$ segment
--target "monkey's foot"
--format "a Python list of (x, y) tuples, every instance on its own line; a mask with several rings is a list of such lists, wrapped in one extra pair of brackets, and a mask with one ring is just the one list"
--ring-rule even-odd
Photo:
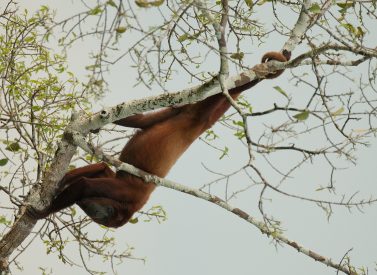
[(47, 217), (50, 213), (46, 210), (44, 210), (42, 211), (34, 208), (29, 205), (30, 206), (26, 206), (25, 214), (34, 219), (42, 219)]

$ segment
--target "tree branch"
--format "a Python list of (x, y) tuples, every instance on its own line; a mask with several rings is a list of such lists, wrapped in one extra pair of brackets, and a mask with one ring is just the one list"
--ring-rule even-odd
[(347, 265), (342, 265), (335, 262), (331, 259), (311, 250), (284, 236), (280, 230), (268, 227), (266, 223), (258, 220), (242, 210), (232, 206), (217, 196), (206, 193), (200, 190), (189, 187), (167, 179), (161, 178), (155, 175), (146, 172), (130, 164), (124, 163), (113, 157), (105, 154), (101, 149), (96, 148), (92, 145), (87, 143), (82, 137), (75, 140), (77, 145), (87, 152), (95, 155), (101, 159), (115, 166), (117, 170), (125, 171), (144, 180), (146, 184), (154, 184), (178, 191), (207, 201), (217, 205), (230, 212), (258, 228), (262, 234), (265, 234), (276, 241), (281, 242), (295, 249), (299, 252), (325, 265), (329, 266), (346, 274), (353, 275), (357, 275), (353, 266)]

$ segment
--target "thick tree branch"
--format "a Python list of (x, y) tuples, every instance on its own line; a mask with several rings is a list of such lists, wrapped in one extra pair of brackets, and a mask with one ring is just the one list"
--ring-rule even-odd
[(330, 0), (325, 1), (321, 8), (321, 11), (315, 14), (311, 15), (309, 13), (309, 9), (312, 4), (312, 0), (305, 0), (303, 2), (299, 17), (296, 23), (291, 32), (290, 38), (286, 42), (282, 49), (292, 53), (296, 46), (300, 44), (306, 31), (311, 28), (316, 21), (329, 9), (334, 2)]

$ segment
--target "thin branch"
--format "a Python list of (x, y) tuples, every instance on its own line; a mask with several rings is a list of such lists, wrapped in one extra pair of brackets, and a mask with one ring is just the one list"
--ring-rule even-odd
[(258, 228), (262, 233), (295, 249), (299, 252), (325, 265), (333, 267), (335, 269), (350, 275), (357, 275), (353, 266), (343, 266), (340, 264), (336, 263), (330, 259), (302, 246), (296, 242), (288, 239), (280, 232), (273, 228), (267, 227), (265, 223), (256, 219), (247, 213), (240, 209), (232, 206), (220, 198), (218, 197), (190, 187), (182, 185), (171, 180), (160, 178), (154, 175), (148, 173), (132, 165), (120, 161), (103, 153), (99, 148), (95, 148), (91, 145), (85, 142), (85, 140), (81, 138), (77, 138), (75, 141), (77, 145), (87, 152), (94, 154), (101, 159), (113, 165), (119, 170), (127, 172), (144, 180), (148, 184), (154, 184), (178, 191), (202, 199), (219, 206), (243, 219)]

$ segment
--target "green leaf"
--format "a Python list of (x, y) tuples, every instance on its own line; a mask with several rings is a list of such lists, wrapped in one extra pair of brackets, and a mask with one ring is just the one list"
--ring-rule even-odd
[(161, 6), (164, 2), (164, 0), (158, 0), (150, 2), (150, 5), (156, 7)]
[(206, 132), (205, 139), (207, 140), (211, 140), (209, 141), (214, 140), (219, 137), (218, 136), (213, 130), (207, 130)]
[(119, 27), (114, 30), (118, 33), (123, 33), (128, 29), (125, 27)]
[(273, 87), (273, 88), (284, 96), (288, 99), (289, 99), (289, 98), (286, 92), (279, 86), (277, 86)]
[(149, 7), (149, 3), (145, 0), (135, 0), (135, 4), (140, 7), (145, 8)]
[(102, 87), (104, 83), (104, 80), (100, 79), (101, 80), (97, 80), (93, 81), (93, 85), (97, 86)]
[(365, 34), (365, 33), (361, 27), (359, 26), (358, 25), (356, 32), (356, 37), (358, 37), (359, 38), (364, 36)]
[(310, 111), (306, 110), (293, 116), (295, 118), (299, 121), (303, 121), (307, 119), (309, 116), (309, 112)]
[(222, 155), (218, 158), (221, 159), (222, 159), (226, 156), (228, 156), (229, 148), (225, 146), (224, 150), (222, 151)]
[(242, 129), (242, 131), (238, 131), (234, 134), (237, 138), (241, 139), (245, 137), (245, 133)]
[(178, 37), (178, 41), (181, 42), (182, 42), (188, 39), (189, 35), (186, 33)]
[(338, 3), (337, 2), (337, 6), (341, 8), (339, 11), (339, 12), (343, 17), (346, 14), (348, 9), (354, 7), (354, 2), (352, 1), (346, 1), (348, 2)]
[(237, 126), (244, 127), (245, 126), (243, 121), (237, 121), (233, 120), (232, 123)]
[(102, 11), (102, 10), (101, 6), (98, 6), (94, 8), (87, 13), (90, 15), (97, 15), (101, 13)]
[(38, 111), (42, 109), (40, 106), (32, 106), (32, 111)]
[(86, 70), (93, 71), (100, 66), (97, 64), (93, 64), (95, 65), (89, 65), (85, 67)]
[(244, 53), (242, 52), (236, 52), (238, 53), (234, 53), (229, 56), (233, 59), (240, 60), (242, 60), (244, 57)]
[(49, 7), (45, 5), (43, 5), (40, 7), (40, 11), (43, 12), (48, 12), (49, 11)]
[(106, 3), (106, 4), (115, 8), (117, 8), (117, 6), (113, 0), (108, 0)]
[(237, 101), (237, 104), (241, 106), (244, 109), (248, 109), (246, 110), (250, 113), (252, 113), (253, 109), (252, 111), (252, 107), (249, 102), (244, 99), (243, 97), (239, 97)]
[(321, 9), (318, 3), (314, 3), (308, 10), (313, 13), (316, 14), (320, 13), (321, 11)]
[(77, 212), (75, 208), (76, 207), (70, 207), (71, 215), (74, 216), (78, 213)]
[(4, 166), (8, 163), (8, 159), (4, 158), (5, 159), (0, 159), (0, 166)]
[(157, 0), (148, 2), (147, 0), (135, 0), (135, 4), (139, 6), (140, 7), (144, 8), (148, 8), (153, 6), (156, 7), (161, 6), (164, 2), (164, 0)]
[(30, 43), (34, 41), (35, 39), (35, 37), (33, 36), (29, 36), (25, 38), (24, 39), (25, 44), (26, 43)]
[(18, 142), (12, 142), (14, 143), (9, 143), (6, 147), (5, 149), (12, 152), (16, 152), (20, 150), (21, 148)]
[(257, 4), (260, 5), (260, 6), (265, 4), (266, 3), (274, 1), (275, 0), (261, 0), (260, 2), (259, 0)]
[(338, 3), (337, 4), (338, 6), (343, 9), (347, 9), (353, 7), (355, 3), (352, 1), (348, 1), (350, 2)]
[(251, 0), (244, 0), (247, 6), (251, 9), (253, 6), (253, 1)]
[(336, 111), (331, 113), (332, 117), (333, 115), (334, 117), (339, 115), (343, 113), (344, 109), (343, 105), (342, 107), (341, 107), (337, 110)]
[(133, 218), (128, 221), (128, 222), (132, 224), (134, 224), (138, 223), (139, 219), (138, 221), (138, 218)]
[(356, 34), (356, 30), (354, 26), (352, 24), (348, 23), (345, 23), (340, 25), (342, 26), (350, 32), (350, 33), (355, 34)]
[(4, 224), (9, 225), (10, 223), (11, 222), (7, 220), (4, 216), (0, 215), (0, 224)]

